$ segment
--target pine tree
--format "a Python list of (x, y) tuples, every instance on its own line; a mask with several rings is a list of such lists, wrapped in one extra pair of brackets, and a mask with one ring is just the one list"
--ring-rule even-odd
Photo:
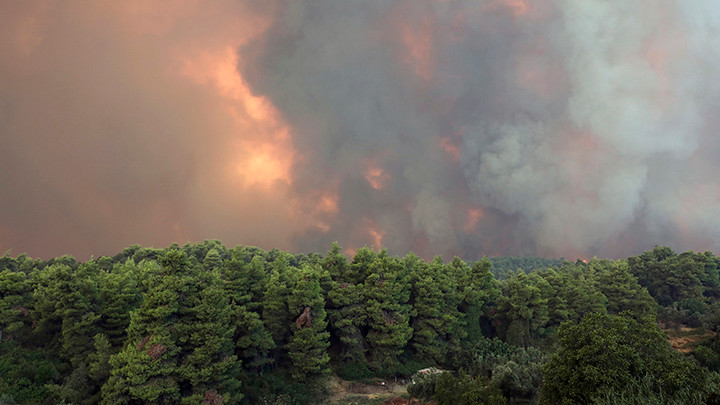
[(330, 335), (327, 331), (327, 321), (323, 291), (320, 285), (320, 269), (307, 264), (301, 269), (296, 286), (288, 297), (288, 308), (290, 312), (298, 316), (292, 327), (292, 334), (286, 347), (293, 366), (291, 376), (297, 380), (312, 380), (327, 373), (327, 364), (330, 359), (326, 349), (330, 346), (329, 339)]
[(258, 311), (262, 311), (262, 301), (269, 276), (265, 272), (265, 260), (260, 256), (253, 257), (250, 263), (246, 263), (235, 255), (231, 260), (226, 262), (222, 271), (225, 292), (229, 298), (232, 312), (231, 322), (235, 327), (235, 333), (233, 339), (236, 343), (236, 354), (242, 361), (244, 369), (255, 374), (260, 374), (265, 366), (273, 362), (268, 353), (275, 347), (272, 337), (263, 322)]
[(486, 259), (476, 262), (470, 267), (456, 256), (446, 269), (457, 280), (458, 292), (462, 300), (459, 309), (463, 316), (465, 332), (464, 342), (473, 342), (483, 337), (481, 320), (489, 315), (490, 309), (494, 306), (500, 295), (500, 289), (494, 277), (490, 271), (491, 263)]
[(548, 299), (548, 313), (549, 317), (548, 324), (555, 328), (564, 322), (570, 320), (576, 322), (589, 312), (605, 312), (608, 300), (597, 287), (598, 268), (591, 266), (585, 266), (581, 267), (567, 261), (560, 269), (549, 269), (537, 273), (549, 283), (553, 290)]
[(137, 265), (129, 258), (125, 263), (115, 265), (111, 271), (100, 271), (98, 275), (98, 295), (100, 319), (99, 326), (107, 336), (113, 348), (119, 348), (123, 345), (126, 338), (126, 330), (130, 322), (130, 312), (139, 307), (142, 297), (138, 279), (140, 271)]
[(246, 262), (241, 255), (234, 251), (232, 259), (226, 262), (223, 267), (222, 273), (226, 288), (232, 296), (235, 302), (240, 303), (247, 306), (249, 310), (260, 313), (262, 310), (265, 292), (268, 287), (268, 283), (270, 279), (270, 272), (266, 269), (268, 265), (264, 258), (258, 255), (253, 257)]
[(128, 404), (140, 401), (164, 404), (175, 403), (199, 403), (208, 398), (220, 398), (227, 403), (235, 403), (240, 399), (238, 374), (239, 364), (233, 353), (234, 345), (231, 339), (234, 329), (230, 324), (231, 311), (217, 272), (201, 272), (183, 252), (171, 250), (161, 260), (162, 267), (141, 307), (131, 315), (131, 321), (128, 330), (128, 343), (122, 351), (109, 359), (112, 369), (110, 377), (103, 388), (103, 404)]
[(622, 260), (609, 263), (606, 269), (598, 274), (597, 283), (597, 287), (604, 296), (607, 297), (607, 311), (613, 314), (618, 314), (626, 310), (631, 312), (637, 317), (642, 317), (646, 315), (650, 315), (654, 310), (655, 304), (652, 298), (646, 290), (639, 285), (636, 278), (630, 273), (628, 265), (626, 261)]
[(14, 339), (22, 339), (28, 334), (31, 323), (30, 312), (32, 300), (31, 286), (25, 273), (13, 272), (7, 269), (0, 272), (0, 341)]
[(342, 344), (342, 354), (345, 365), (354, 365), (362, 368), (366, 367), (366, 358), (367, 346), (361, 329), (366, 325), (366, 314), (364, 308), (364, 287), (359, 277), (350, 272), (350, 265), (346, 257), (342, 254), (341, 249), (337, 243), (333, 243), (332, 247), (322, 265), (329, 273), (332, 278), (332, 286), (328, 294), (328, 313), (331, 323), (331, 328)]
[(277, 364), (283, 354), (282, 350), (289, 340), (291, 332), (291, 326), (294, 325), (294, 320), (297, 315), (290, 311), (288, 307), (288, 297), (296, 286), (298, 269), (288, 265), (287, 258), (281, 257), (273, 263), (273, 267), (264, 297), (262, 318), (265, 325), (272, 337), (275, 347), (271, 355)]
[(90, 263), (74, 270), (66, 264), (54, 264), (35, 274), (34, 280), (35, 286), (35, 306), (38, 311), (39, 319), (37, 330), (39, 337), (49, 342), (49, 346), (58, 348), (63, 359), (71, 363), (74, 368), (85, 362), (87, 355), (93, 351), (93, 336), (100, 331), (98, 323), (101, 316), (97, 312), (97, 291), (96, 268)]
[(527, 275), (519, 270), (516, 274), (511, 273), (508, 279), (502, 283), (502, 295), (498, 298), (497, 317), (503, 324), (504, 334), (507, 342), (519, 346), (527, 346), (544, 334), (545, 328), (549, 320), (548, 307), (548, 297), (552, 291), (552, 287), (541, 277), (535, 273)]
[(457, 292), (457, 283), (453, 276), (447, 272), (441, 257), (436, 257), (428, 266), (414, 254), (408, 254), (403, 261), (412, 283), (412, 294), (411, 299), (414, 315), (411, 319), (413, 334), (410, 344), (421, 359), (431, 364), (440, 365), (447, 362), (449, 349), (458, 349), (460, 340), (464, 334), (462, 314), (458, 309), (460, 298)]
[(369, 330), (366, 337), (372, 361), (371, 365), (377, 370), (383, 369), (392, 371), (397, 365), (397, 358), (413, 334), (409, 323), (411, 308), (409, 304), (410, 292), (410, 286), (403, 272), (403, 265), (395, 258), (391, 258), (382, 250), (370, 267), (364, 284), (365, 308)]
[(208, 251), (203, 260), (203, 265), (206, 271), (211, 271), (215, 269), (219, 269), (222, 267), (223, 261), (217, 249), (213, 248)]

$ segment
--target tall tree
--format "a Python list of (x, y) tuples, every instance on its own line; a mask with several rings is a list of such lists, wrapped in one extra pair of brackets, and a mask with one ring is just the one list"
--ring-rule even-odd
[(204, 269), (207, 271), (210, 271), (222, 268), (223, 260), (219, 253), (217, 249), (211, 248), (206, 254), (202, 261)]
[(117, 264), (109, 271), (99, 271), (97, 278), (98, 282), (99, 326), (107, 337), (112, 347), (119, 348), (123, 345), (126, 338), (126, 330), (130, 322), (130, 312), (139, 307), (142, 297), (139, 285), (140, 270), (132, 259), (128, 259), (123, 263)]
[(236, 343), (236, 354), (242, 361), (244, 369), (255, 374), (261, 374), (265, 366), (272, 362), (268, 352), (276, 346), (260, 315), (262, 311), (262, 302), (269, 277), (265, 270), (265, 260), (260, 256), (254, 256), (248, 264), (241, 258), (234, 254), (233, 258), (225, 263), (222, 271), (225, 293), (229, 297), (232, 313), (231, 322), (235, 327), (235, 333), (233, 339)]
[(32, 301), (32, 290), (27, 275), (24, 273), (11, 271), (7, 269), (0, 271), (0, 341), (14, 339), (23, 339), (28, 334), (31, 323), (30, 312)]
[(476, 262), (469, 266), (456, 256), (447, 268), (448, 273), (454, 275), (457, 281), (458, 291), (462, 300), (459, 308), (464, 318), (466, 332), (465, 337), (465, 342), (472, 342), (480, 339), (483, 335), (481, 321), (488, 316), (491, 309), (495, 304), (501, 293), (500, 289), (494, 277), (490, 271), (491, 263), (486, 259)]
[(413, 334), (410, 344), (422, 360), (435, 365), (447, 363), (449, 350), (458, 348), (460, 340), (464, 334), (462, 313), (458, 309), (461, 299), (458, 290), (457, 280), (447, 271), (441, 257), (436, 257), (428, 266), (419, 258), (411, 253), (404, 258), (404, 265), (409, 275), (412, 286), (411, 302), (414, 312), (411, 322)]
[(366, 365), (366, 359), (367, 345), (362, 331), (367, 322), (367, 318), (364, 307), (365, 296), (363, 283), (364, 279), (360, 279), (359, 275), (352, 272), (350, 264), (337, 243), (333, 243), (331, 248), (322, 264), (323, 268), (328, 271), (332, 279), (331, 289), (328, 293), (328, 314), (333, 332), (342, 344), (342, 354), (345, 364), (358, 366), (362, 368)]
[(655, 307), (655, 303), (645, 288), (641, 287), (638, 283), (636, 278), (630, 273), (628, 263), (622, 259), (618, 261), (608, 261), (606, 269), (598, 274), (597, 279), (597, 287), (607, 299), (607, 308), (608, 312), (615, 314), (625, 311), (629, 311), (639, 318), (654, 313)]
[(372, 360), (371, 365), (378, 370), (382, 369), (390, 370), (397, 366), (397, 358), (411, 337), (412, 330), (409, 324), (409, 319), (412, 308), (409, 304), (410, 292), (410, 285), (404, 274), (402, 263), (396, 258), (390, 258), (384, 249), (377, 256), (374, 262), (370, 265), (369, 273), (364, 282), (365, 308), (369, 329), (366, 338)]
[(86, 360), (86, 356), (94, 350), (93, 336), (100, 331), (98, 322), (101, 316), (98, 312), (97, 305), (97, 282), (96, 278), (97, 270), (91, 262), (82, 266), (75, 271), (66, 264), (53, 264), (36, 273), (34, 278), (35, 288), (35, 307), (40, 315), (37, 329), (39, 338), (44, 339), (48, 342), (57, 342), (58, 346), (50, 345), (58, 348), (63, 359), (69, 361), (75, 369)]
[(297, 380), (310, 381), (328, 373), (327, 364), (330, 359), (326, 349), (330, 346), (329, 339), (330, 335), (327, 331), (327, 319), (323, 291), (320, 285), (321, 271), (318, 267), (307, 264), (302, 267), (298, 276), (298, 280), (291, 294), (287, 297), (289, 312), (298, 315), (292, 328), (292, 334), (286, 346), (287, 351), (293, 365), (291, 375)]
[(520, 346), (527, 346), (531, 344), (544, 334), (546, 325), (549, 320), (548, 305), (549, 297), (553, 291), (551, 286), (539, 275), (535, 273), (528, 275), (522, 272), (518, 272), (511, 275), (502, 284), (502, 295), (498, 298), (497, 319), (501, 321), (501, 328), (508, 343)]
[(283, 349), (288, 342), (292, 332), (291, 328), (297, 315), (288, 308), (288, 297), (291, 295), (297, 281), (298, 269), (289, 265), (287, 257), (281, 256), (273, 263), (273, 267), (264, 297), (262, 318), (273, 340), (275, 347), (272, 353), (273, 360), (277, 363), (284, 354)]
[(103, 388), (103, 403), (129, 404), (140, 401), (156, 403), (199, 403), (203, 401), (226, 401), (222, 403), (235, 403), (240, 399), (238, 373), (239, 364), (233, 353), (234, 345), (231, 339), (234, 329), (230, 324), (231, 311), (217, 272), (200, 272), (198, 267), (189, 260), (184, 252), (171, 250), (161, 260), (162, 268), (139, 310), (132, 313), (128, 336), (128, 343), (122, 351), (109, 359), (112, 369), (110, 377)]

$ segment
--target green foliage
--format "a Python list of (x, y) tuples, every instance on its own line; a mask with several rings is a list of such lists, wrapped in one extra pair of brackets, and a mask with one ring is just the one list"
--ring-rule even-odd
[(409, 273), (412, 286), (411, 304), (414, 312), (411, 322), (413, 334), (410, 344), (419, 357), (423, 358), (429, 365), (441, 365), (447, 362), (450, 351), (457, 351), (461, 339), (465, 337), (463, 327), (465, 315), (458, 310), (462, 300), (457, 282), (447, 270), (440, 256), (427, 265), (415, 255), (407, 255), (404, 264)]
[(455, 276), (459, 294), (462, 300), (460, 304), (459, 309), (462, 314), (464, 331), (460, 337), (465, 342), (471, 342), (483, 337), (482, 320), (488, 318), (491, 309), (499, 299), (501, 291), (494, 277), (490, 271), (490, 262), (486, 260), (474, 263), (471, 267), (456, 257), (447, 267), (446, 272)]
[(114, 348), (121, 348), (126, 338), (126, 330), (130, 322), (129, 312), (139, 307), (142, 297), (139, 284), (142, 272), (133, 261), (129, 259), (124, 263), (115, 265), (111, 271), (100, 271), (97, 275), (97, 285), (99, 321), (99, 327), (108, 337), (110, 342)]
[(434, 398), (439, 405), (473, 405), (477, 404), (498, 405), (505, 404), (506, 400), (495, 386), (488, 384), (488, 381), (482, 378), (473, 378), (465, 374), (461, 374), (460, 377), (455, 377), (449, 373), (443, 373), (438, 375), (435, 387), (435, 394)]
[(322, 380), (307, 381), (301, 382), (294, 379), (281, 370), (276, 371), (260, 376), (249, 376), (243, 382), (245, 386), (246, 395), (240, 403), (247, 404), (300, 405), (318, 403), (323, 403), (322, 400), (327, 394)]
[(364, 282), (364, 306), (367, 317), (368, 332), (366, 338), (371, 356), (371, 367), (376, 370), (385, 369), (391, 370), (398, 366), (398, 358), (412, 335), (412, 329), (409, 324), (411, 308), (408, 302), (410, 297), (410, 286), (402, 270), (402, 263), (395, 258), (388, 257), (386, 252), (382, 250), (370, 267), (368, 275)]
[(286, 347), (293, 366), (291, 373), (293, 378), (300, 381), (309, 380), (327, 374), (328, 370), (326, 366), (329, 361), (329, 355), (326, 351), (330, 344), (329, 339), (330, 335), (327, 331), (327, 318), (325, 310), (325, 302), (319, 281), (320, 277), (320, 269), (309, 265), (304, 265), (299, 275), (299, 279), (288, 299), (288, 309), (299, 317), (306, 313), (308, 320), (302, 323), (296, 321), (292, 326), (292, 335)]
[(687, 361), (671, 348), (652, 318), (645, 318), (639, 321), (626, 312), (618, 316), (595, 313), (590, 313), (578, 325), (564, 324), (559, 331), (560, 349), (544, 367), (543, 401), (547, 403), (589, 403), (603, 392), (610, 390), (622, 390), (628, 381), (650, 375), (667, 395), (673, 395), (676, 391), (684, 389), (699, 389), (703, 382), (703, 372), (699, 367)]
[[(461, 372), (459, 377), (449, 372), (409, 386), (410, 391), (426, 399), (434, 398), (440, 403), (526, 403), (536, 401), (541, 386), (547, 403), (699, 403), (716, 401), (717, 376), (674, 353), (650, 318), (661, 302), (659, 318), (667, 326), (702, 326), (716, 331), (720, 324), (719, 259), (710, 253), (676, 253), (660, 247), (627, 260), (596, 260), (536, 265), (542, 260), (510, 258), (504, 262), (531, 273), (511, 272), (499, 285), (492, 273), (503, 259), (484, 260), (468, 264), (457, 257), (447, 264), (440, 257), (428, 262), (411, 253), (400, 259), (363, 247), (350, 261), (334, 243), (324, 259), (319, 253), (300, 255), (242, 245), (229, 250), (218, 240), (159, 249), (131, 246), (119, 254), (82, 263), (67, 255), (45, 261), (5, 255), (0, 258), (0, 399), (8, 403), (201, 403), (205, 402), (302, 404), (323, 401), (329, 371), (349, 380), (408, 375), (432, 365)], [(720, 370), (720, 339), (707, 337), (691, 356), (710, 370)]]
[(715, 372), (720, 372), (720, 338), (717, 334), (709, 340), (699, 345), (692, 353), (693, 357), (703, 366)]
[(11, 340), (0, 341), (0, 394), (6, 397), (23, 404), (39, 404), (50, 395), (47, 385), (60, 382), (62, 378), (61, 371), (63, 367), (54, 352), (46, 349), (30, 349), (22, 347), (18, 342)]
[(290, 337), (296, 314), (288, 309), (288, 299), (295, 285), (298, 270), (295, 268), (290, 268), (285, 260), (281, 260), (271, 274), (267, 290), (264, 295), (263, 310), (262, 316), (276, 348), (274, 354), (275, 360), (279, 359), (280, 352), (287, 343)]
[(636, 279), (630, 272), (627, 262), (623, 260), (613, 262), (609, 261), (605, 261), (605, 266), (597, 276), (597, 286), (600, 291), (607, 299), (607, 311), (613, 314), (618, 314), (624, 311), (628, 311), (637, 317), (641, 317), (652, 314), (655, 308), (651, 297), (645, 288), (640, 287)]
[(242, 249), (237, 249), (232, 252), (232, 259), (225, 262), (221, 272), (224, 290), (229, 300), (231, 314), (231, 325), (235, 326), (233, 340), (236, 344), (235, 353), (242, 362), (244, 369), (252, 373), (260, 373), (271, 363), (270, 352), (276, 346), (261, 317), (263, 301), (269, 277), (265, 269), (266, 262), (262, 256), (256, 256), (246, 261)]
[(209, 393), (216, 393), (230, 404), (239, 401), (238, 363), (233, 353), (234, 345), (231, 339), (234, 329), (230, 324), (231, 313), (228, 301), (216, 272), (199, 272), (196, 266), (189, 260), (184, 252), (170, 251), (162, 259), (159, 282), (149, 291), (141, 307), (131, 315), (131, 321), (128, 331), (128, 343), (122, 351), (109, 359), (112, 369), (109, 379), (103, 388), (103, 403), (132, 403), (136, 401), (159, 403), (195, 403)]
[(89, 367), (88, 374), (91, 379), (100, 385), (107, 380), (110, 374), (110, 367), (111, 345), (106, 335), (100, 334), (96, 334), (94, 340), (95, 351), (88, 356)]
[(420, 373), (413, 375), (411, 384), (408, 385), (407, 391), (411, 398), (416, 398), (425, 401), (430, 401), (435, 396), (436, 386), (439, 374), (435, 373), (431, 374), (425, 374)]
[(222, 267), (223, 261), (216, 248), (211, 248), (204, 257), (202, 262), (205, 270), (208, 271), (219, 269)]
[(222, 264), (222, 262), (228, 255), (228, 249), (218, 240), (206, 240), (200, 243), (194, 244), (188, 243), (182, 247), (182, 251), (186, 253), (187, 257), (192, 260), (193, 259), (202, 265), (205, 270), (211, 270), (215, 268), (219, 268)]
[(535, 399), (542, 383), (542, 366), (547, 362), (547, 355), (541, 351), (532, 347), (524, 348), (510, 345), (496, 338), (492, 339), (483, 338), (477, 341), (470, 347), (465, 347), (458, 363), (460, 370), (471, 376), (478, 376), (491, 379), (491, 383), (500, 390), (505, 398), (510, 399), (531, 401)]
[(334, 243), (322, 265), (332, 278), (331, 287), (327, 294), (328, 300), (328, 313), (333, 334), (340, 340), (343, 348), (342, 352), (343, 362), (347, 365), (364, 365), (366, 361), (367, 344), (362, 331), (368, 322), (364, 306), (365, 297), (363, 284), (364, 280), (360, 280), (358, 275), (351, 271), (351, 267), (338, 244)]
[(536, 273), (527, 275), (521, 271), (513, 274), (501, 284), (503, 294), (498, 298), (497, 318), (501, 326), (500, 333), (508, 343), (519, 346), (527, 346), (532, 344), (544, 335), (549, 318), (548, 305), (549, 299), (553, 294), (553, 290), (549, 283)]
[(600, 393), (599, 397), (594, 400), (593, 404), (598, 405), (673, 405), (702, 404), (715, 405), (720, 404), (720, 377), (716, 372), (708, 376), (702, 387), (684, 387), (671, 394), (667, 393), (653, 376), (649, 375), (626, 382), (625, 386), (620, 389), (615, 387)]
[(677, 302), (689, 299), (702, 299), (707, 296), (716, 299), (720, 294), (720, 281), (718, 281), (718, 260), (709, 252), (702, 254), (691, 252), (685, 252), (678, 255), (669, 248), (656, 246), (652, 251), (628, 258), (629, 267), (632, 273), (637, 276), (641, 285), (647, 288), (650, 293), (660, 305), (667, 306)]
[(359, 381), (367, 379), (374, 375), (367, 366), (367, 362), (351, 362), (343, 365), (337, 369), (337, 375), (342, 379), (349, 381)]
[(63, 359), (69, 361), (74, 367), (78, 367), (93, 349), (93, 338), (95, 334), (101, 331), (99, 324), (101, 316), (98, 312), (97, 297), (97, 269), (91, 264), (83, 265), (74, 270), (66, 264), (57, 263), (44, 268), (42, 272), (35, 273), (34, 283), (36, 287), (34, 292), (35, 306), (39, 313), (39, 324), (36, 330), (40, 338), (51, 343), (47, 346), (58, 348)]
[(15, 272), (6, 269), (0, 272), (0, 340), (21, 339), (28, 334), (32, 319), (31, 320), (29, 309), (32, 301), (31, 286), (25, 273)]
[(554, 293), (548, 297), (548, 311), (549, 319), (548, 324), (549, 328), (555, 328), (564, 322), (569, 320), (575, 322), (579, 321), (584, 314), (591, 312), (605, 312), (607, 307), (608, 299), (597, 287), (598, 283), (596, 280), (597, 276), (595, 271), (586, 267), (566, 262), (558, 269), (549, 269), (538, 273), (552, 286)]
[(536, 257), (492, 257), (487, 259), (491, 265), (490, 269), (495, 278), (499, 280), (503, 280), (508, 277), (509, 273), (518, 271), (519, 270), (528, 273), (538, 270), (561, 267), (559, 266), (563, 265), (564, 259), (547, 259)]

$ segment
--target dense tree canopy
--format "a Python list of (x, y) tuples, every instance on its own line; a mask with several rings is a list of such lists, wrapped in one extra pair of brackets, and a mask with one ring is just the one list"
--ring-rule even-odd
[[(12, 404), (78, 404), (201, 403), (205, 404), (262, 403), (312, 403), (324, 400), (328, 375), (335, 374), (345, 379), (389, 378), (409, 379), (420, 368), (435, 367), (449, 371), (432, 377), (419, 377), (409, 392), (439, 403), (504, 403), (541, 401), (547, 403), (611, 403), (626, 399), (712, 402), (718, 386), (720, 340), (712, 334), (720, 327), (719, 259), (711, 253), (679, 253), (661, 247), (626, 260), (553, 261), (531, 258), (493, 258), (468, 263), (457, 257), (447, 262), (438, 256), (427, 262), (411, 252), (402, 258), (362, 247), (351, 258), (335, 243), (326, 254), (299, 254), (241, 246), (229, 249), (217, 240), (160, 249), (130, 246), (117, 255), (79, 262), (68, 255), (44, 261), (6, 255), (0, 258), (0, 402)], [(694, 327), (708, 336), (691, 355), (673, 351), (658, 324), (668, 328)]]

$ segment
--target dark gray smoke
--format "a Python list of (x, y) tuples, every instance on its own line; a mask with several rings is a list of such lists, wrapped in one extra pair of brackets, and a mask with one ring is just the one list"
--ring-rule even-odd
[[(241, 70), (255, 90), (268, 96), (285, 115), (295, 133), (295, 144), (301, 155), (313, 157), (297, 168), (296, 193), (331, 187), (339, 192), (339, 214), (328, 218), (330, 229), (306, 232), (296, 239), (310, 249), (337, 238), (354, 246), (367, 242), (368, 220), (386, 231), (383, 245), (400, 252), (411, 249), (425, 253), (461, 253), (472, 258), (484, 254), (598, 255), (623, 256), (663, 243), (681, 249), (717, 248), (720, 242), (720, 195), (717, 126), (720, 5), (712, 1), (598, 1), (592, 0), (520, 1), (344, 1), (293, 1), (280, 8), (265, 36), (241, 50)], [(383, 168), (389, 179), (386, 187), (375, 191), (361, 174), (369, 160)], [(469, 226), (468, 208), (483, 207), (476, 227)], [(461, 150), (458, 162), (453, 159), (449, 145)]]

